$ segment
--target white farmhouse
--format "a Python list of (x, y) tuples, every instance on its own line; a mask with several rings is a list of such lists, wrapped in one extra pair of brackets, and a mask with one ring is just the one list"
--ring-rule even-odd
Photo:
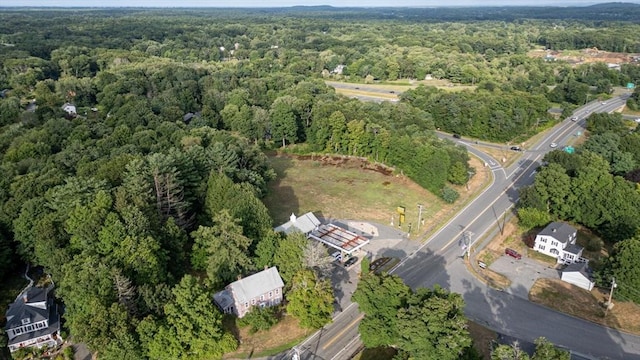
[(537, 251), (546, 255), (556, 258), (558, 263), (567, 264), (586, 262), (587, 260), (582, 257), (583, 248), (576, 244), (577, 230), (568, 224), (559, 222), (552, 222), (546, 227), (536, 236), (533, 250)]

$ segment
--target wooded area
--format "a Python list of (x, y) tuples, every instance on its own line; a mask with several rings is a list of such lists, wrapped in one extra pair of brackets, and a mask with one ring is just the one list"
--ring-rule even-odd
[[(99, 9), (4, 9), (0, 14), (0, 266), (0, 278), (11, 276), (26, 263), (43, 267), (56, 282), (56, 295), (65, 306), (65, 329), (105, 359), (214, 359), (236, 348), (237, 341), (221, 324), (222, 315), (210, 300), (210, 294), (237, 278), (275, 264), (284, 280), (288, 313), (299, 318), (302, 325), (317, 328), (330, 321), (333, 296), (317, 260), (306, 255), (311, 246), (303, 236), (277, 234), (261, 199), (275, 176), (263, 151), (277, 149), (303, 154), (328, 153), (361, 157), (390, 166), (451, 203), (458, 197), (451, 185), (464, 185), (473, 174), (466, 149), (436, 138), (434, 128), (500, 143), (517, 142), (557, 122), (547, 111), (554, 103), (569, 108), (610, 93), (612, 87), (640, 80), (640, 66), (626, 63), (619, 71), (602, 64), (572, 64), (527, 56), (531, 49), (596, 47), (613, 51), (639, 52), (638, 23), (592, 21), (596, 8), (544, 18), (529, 8), (400, 12), (393, 16), (382, 10), (317, 8), (277, 9)], [(552, 153), (532, 188), (523, 192), (523, 207), (550, 217), (571, 219), (604, 233), (612, 242), (632, 237), (640, 225), (634, 214), (640, 198), (632, 182), (620, 177), (638, 168), (640, 156), (636, 134), (615, 126), (620, 119), (608, 118), (612, 126), (599, 130), (602, 117), (590, 119), (591, 138), (579, 154)], [(427, 76), (469, 86), (468, 90), (452, 92), (423, 84), (400, 95), (400, 102), (363, 102), (337, 95), (324, 79), (355, 82), (423, 81)], [(461, 314), (462, 299), (439, 289), (405, 294), (404, 305), (424, 301), (425, 306), (394, 307), (398, 312), (397, 328), (429, 327), (415, 318), (444, 302), (452, 306), (452, 313)], [(370, 344), (401, 346), (408, 355), (434, 350), (391, 333), (385, 341), (372, 339)], [(451, 358), (466, 352), (470, 341), (458, 323), (449, 329), (459, 340)], [(638, 7), (611, 5), (611, 10), (628, 17), (638, 13)], [(587, 193), (595, 183), (602, 192)]]

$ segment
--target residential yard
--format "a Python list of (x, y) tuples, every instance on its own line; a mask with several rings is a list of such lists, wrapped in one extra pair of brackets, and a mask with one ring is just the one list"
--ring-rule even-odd
[[(605, 315), (604, 303), (608, 300), (609, 289), (603, 289), (595, 288), (590, 292), (557, 279), (539, 279), (529, 292), (529, 300), (567, 314), (613, 328), (640, 335), (640, 306), (630, 302), (614, 301), (614, 307)], [(503, 234), (496, 237), (477, 255), (476, 259), (484, 262), (488, 265), (498, 257), (503, 255), (506, 247), (512, 248), (525, 255), (547, 265), (555, 265), (555, 260), (548, 256), (535, 252), (527, 247), (526, 242), (542, 229), (535, 229), (523, 234), (517, 225), (517, 217), (513, 217), (505, 226)], [(578, 226), (577, 243), (585, 248), (583, 255), (595, 263), (601, 262), (608, 254), (609, 249), (600, 238), (587, 229)], [(480, 271), (478, 275), (493, 286), (499, 287), (502, 281), (506, 281), (507, 286), (509, 279), (488, 269)]]
[(235, 318), (230, 317), (225, 317), (224, 324), (226, 328), (231, 330), (239, 340), (240, 344), (237, 350), (233, 353), (225, 354), (224, 359), (244, 359), (268, 356), (277, 354), (287, 350), (299, 343), (314, 332), (314, 329), (304, 329), (300, 327), (298, 321), (294, 318), (290, 316), (286, 316), (277, 324), (267, 331), (262, 331), (252, 334), (249, 333), (250, 327), (237, 328)]

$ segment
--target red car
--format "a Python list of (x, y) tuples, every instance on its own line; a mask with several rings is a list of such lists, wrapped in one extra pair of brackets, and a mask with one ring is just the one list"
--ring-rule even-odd
[(512, 249), (508, 248), (505, 249), (505, 254), (510, 256), (518, 260), (520, 260), (522, 257), (523, 256), (516, 251)]

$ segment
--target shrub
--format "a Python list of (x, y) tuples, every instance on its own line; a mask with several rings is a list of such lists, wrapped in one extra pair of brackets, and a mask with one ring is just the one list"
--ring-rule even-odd
[(447, 186), (446, 186), (442, 189), (441, 193), (441, 197), (445, 202), (449, 203), (453, 203), (458, 199), (459, 195), (459, 193), (455, 190)]
[(242, 327), (251, 326), (250, 333), (254, 333), (263, 330), (267, 330), (278, 322), (276, 307), (261, 308), (259, 307), (254, 307), (242, 318), (238, 319), (238, 325)]

